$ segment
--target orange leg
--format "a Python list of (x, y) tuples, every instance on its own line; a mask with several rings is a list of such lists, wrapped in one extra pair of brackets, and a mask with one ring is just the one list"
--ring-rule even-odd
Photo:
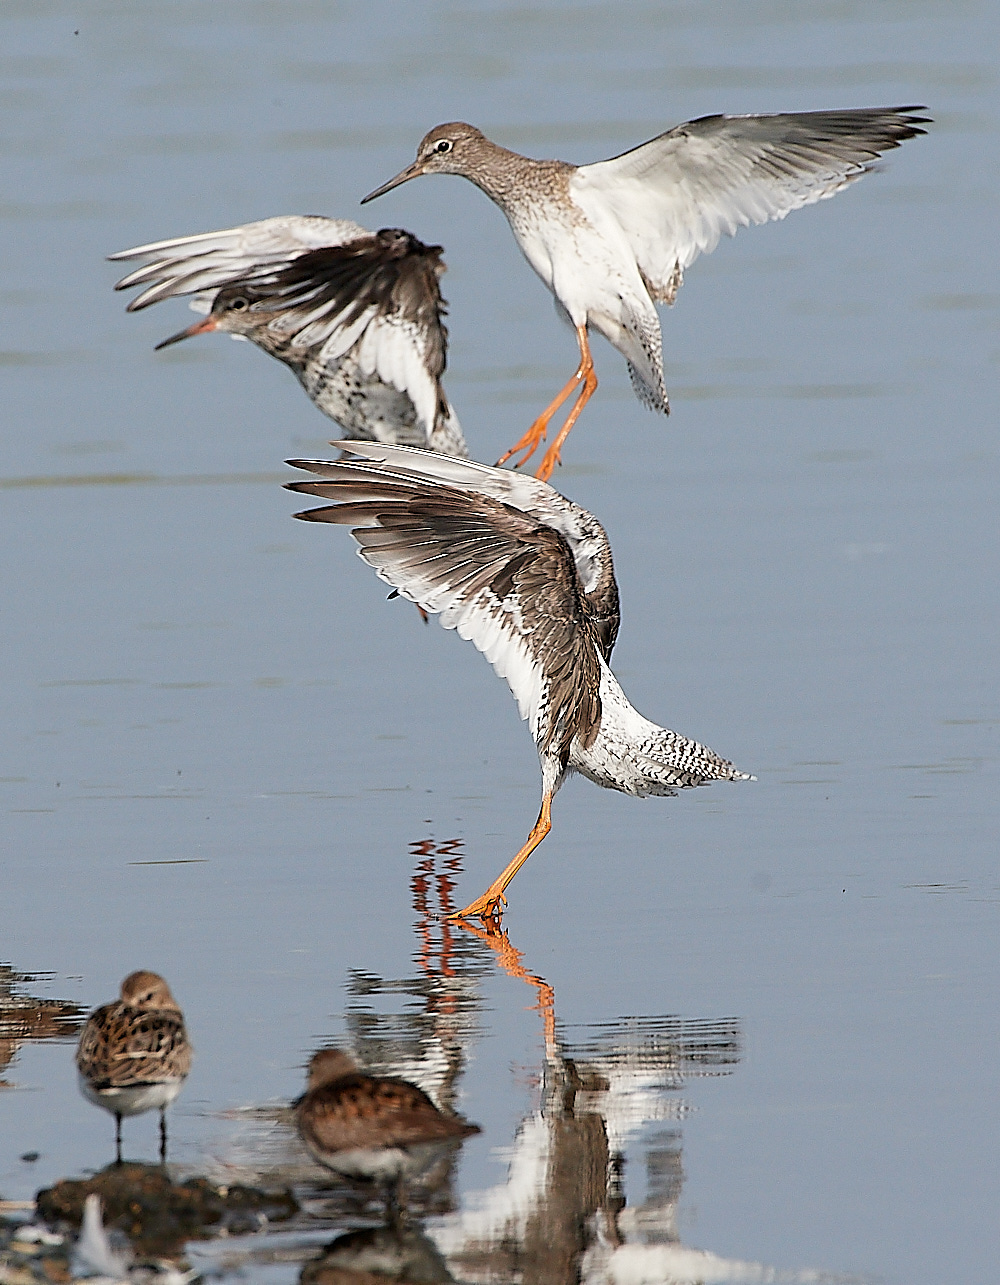
[[(587, 381), (585, 385), (586, 396), (574, 406), (567, 423), (570, 428), (597, 385), (585, 326), (577, 327), (577, 333), (581, 354), (580, 366), (556, 397), (535, 420), (520, 440), (497, 461), (497, 467), (501, 466), (514, 455), (523, 449), (526, 453), (515, 463), (514, 468), (520, 468), (528, 461), (545, 438), (550, 420), (582, 380)], [(565, 425), (559, 436), (559, 445), (564, 439), (568, 429)], [(554, 460), (545, 476), (550, 474), (554, 465)], [(586, 392), (590, 379), (593, 385)]]
[(525, 843), (508, 865), (482, 896), (478, 898), (463, 909), (448, 916), (453, 919), (478, 917), (486, 921), (499, 921), (506, 905), (504, 891), (524, 863), (551, 830), (550, 812), (552, 797), (551, 793), (545, 793), (539, 815)]
[(581, 327), (578, 331), (582, 357), (578, 378), (582, 378), (583, 385), (577, 398), (555, 440), (543, 458), (536, 475), (541, 481), (548, 481), (555, 467), (560, 461), (561, 448), (581, 412), (597, 387), (598, 381), (593, 368), (586, 329)]

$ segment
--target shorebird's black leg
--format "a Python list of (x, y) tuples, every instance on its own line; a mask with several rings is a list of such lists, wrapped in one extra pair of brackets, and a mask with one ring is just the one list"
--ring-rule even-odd
[(396, 1180), (388, 1184), (386, 1190), (385, 1204), (386, 1226), (394, 1232), (400, 1231), (403, 1224), (405, 1199), (405, 1183), (401, 1173)]
[(165, 1166), (167, 1153), (167, 1130), (165, 1112), (165, 1107), (161, 1107), (160, 1112), (160, 1164)]
[(122, 1165), (121, 1135), (122, 1119), (121, 1113), (115, 1113), (116, 1127), (116, 1165)]

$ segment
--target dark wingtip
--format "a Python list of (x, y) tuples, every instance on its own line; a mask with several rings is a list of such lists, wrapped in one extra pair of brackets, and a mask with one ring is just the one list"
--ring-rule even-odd
[(297, 519), (305, 521), (316, 522), (328, 522), (332, 519), (327, 515), (337, 513), (336, 507), (326, 507), (296, 512), (292, 516)]

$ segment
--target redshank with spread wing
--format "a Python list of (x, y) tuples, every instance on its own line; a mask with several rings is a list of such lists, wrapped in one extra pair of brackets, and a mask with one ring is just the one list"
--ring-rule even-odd
[(420, 142), (415, 162), (364, 198), (363, 204), (422, 174), (443, 173), (466, 176), (501, 208), (526, 259), (555, 296), (559, 310), (576, 329), (581, 361), (574, 375), (500, 463), (523, 450), (522, 465), (545, 439), (550, 419), (577, 388), (578, 396), (536, 474), (548, 480), (569, 432), (597, 385), (587, 331), (594, 327), (626, 358), (634, 390), (644, 404), (665, 414), (669, 408), (663, 373), (661, 330), (655, 303), (673, 303), (685, 269), (702, 253), (713, 251), (723, 233), (781, 218), (793, 210), (831, 196), (868, 172), (881, 154), (923, 131), (920, 106), (741, 116), (711, 115), (682, 124), (617, 157), (584, 166), (528, 158), (491, 142), (473, 125), (457, 122), (436, 126)]
[(501, 916), (508, 884), (551, 828), (551, 801), (568, 773), (578, 772), (599, 785), (634, 795), (667, 795), (714, 780), (751, 779), (703, 745), (644, 719), (631, 705), (608, 665), (619, 626), (618, 592), (607, 535), (595, 517), (536, 478), (414, 449), (334, 442), (360, 458), (337, 461), (289, 460), (318, 478), (288, 484), (288, 489), (334, 501), (330, 506), (297, 514), (301, 519), (350, 525), (360, 555), (386, 583), (476, 646), (507, 681), (536, 743), (543, 775), (541, 813), (523, 846), (483, 894), (453, 916), (497, 920)]
[(159, 349), (194, 335), (217, 330), (248, 339), (292, 369), (318, 409), (342, 426), (348, 437), (432, 448), (446, 454), (468, 455), (461, 428), (440, 383), (446, 364), (447, 336), (439, 279), (444, 270), (441, 246), (428, 246), (403, 229), (385, 229), (373, 234), (353, 222), (314, 216), (281, 216), (214, 232), (155, 242), (111, 255), (112, 261), (141, 260), (143, 264), (118, 282), (115, 289), (145, 287), (127, 306), (132, 312), (173, 296), (196, 295), (193, 305), (207, 316), (159, 344)]

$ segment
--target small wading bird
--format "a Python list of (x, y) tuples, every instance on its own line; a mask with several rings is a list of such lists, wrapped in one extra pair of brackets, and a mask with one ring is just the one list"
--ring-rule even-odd
[(460, 426), (440, 384), (446, 363), (447, 335), (439, 279), (445, 269), (441, 246), (427, 246), (406, 231), (388, 228), (373, 234), (353, 222), (316, 216), (275, 217), (225, 230), (151, 243), (109, 256), (114, 261), (143, 259), (143, 265), (116, 283), (117, 290), (146, 287), (127, 307), (132, 312), (173, 296), (196, 295), (192, 306), (208, 315), (156, 346), (160, 349), (192, 336), (218, 330), (249, 340), (291, 368), (318, 409), (342, 426), (348, 437), (424, 447), (463, 457), (468, 454)]
[(686, 269), (700, 254), (713, 251), (723, 233), (781, 218), (793, 210), (831, 196), (868, 172), (881, 154), (922, 131), (921, 106), (745, 116), (712, 115), (682, 124), (619, 156), (586, 166), (528, 158), (495, 144), (473, 126), (460, 122), (437, 125), (420, 142), (415, 162), (363, 199), (365, 203), (422, 174), (443, 173), (466, 176), (501, 208), (526, 259), (555, 296), (558, 311), (576, 328), (581, 362), (575, 374), (499, 464), (523, 449), (524, 464), (544, 438), (551, 418), (579, 385), (579, 394), (536, 474), (546, 481), (559, 460), (562, 443), (597, 386), (588, 340), (588, 327), (596, 329), (626, 358), (635, 393), (647, 407), (669, 413), (663, 370), (661, 328), (654, 303), (672, 304)]
[(407, 1080), (364, 1074), (348, 1055), (337, 1049), (323, 1049), (314, 1054), (308, 1066), (307, 1090), (294, 1105), (296, 1125), (304, 1144), (318, 1162), (343, 1177), (376, 1184), (387, 1190), (390, 1206), (402, 1201), (404, 1183), (422, 1175), (463, 1139), (481, 1131), (478, 1126), (441, 1111), (421, 1089)]
[(83, 1027), (76, 1055), (80, 1090), (88, 1100), (114, 1114), (116, 1121), (116, 1162), (121, 1163), (121, 1118), (159, 1109), (160, 1113), (160, 1160), (165, 1163), (167, 1143), (165, 1108), (176, 1098), (191, 1068), (192, 1050), (188, 1041), (182, 1013), (165, 980), (156, 973), (143, 970), (128, 975), (121, 984), (120, 999), (95, 1009)]
[(674, 795), (678, 789), (718, 780), (752, 779), (708, 748), (644, 719), (631, 705), (608, 666), (619, 625), (618, 593), (607, 535), (595, 517), (538, 480), (496, 468), (411, 449), (334, 442), (361, 458), (338, 461), (294, 460), (288, 462), (323, 479), (288, 483), (288, 489), (334, 501), (333, 505), (296, 514), (302, 519), (350, 525), (361, 555), (393, 589), (472, 642), (507, 681), (534, 738), (542, 767), (542, 802), (539, 816), (524, 845), (483, 895), (452, 916), (500, 920), (508, 883), (549, 831), (551, 802), (567, 773), (577, 771), (599, 785), (636, 795)]

